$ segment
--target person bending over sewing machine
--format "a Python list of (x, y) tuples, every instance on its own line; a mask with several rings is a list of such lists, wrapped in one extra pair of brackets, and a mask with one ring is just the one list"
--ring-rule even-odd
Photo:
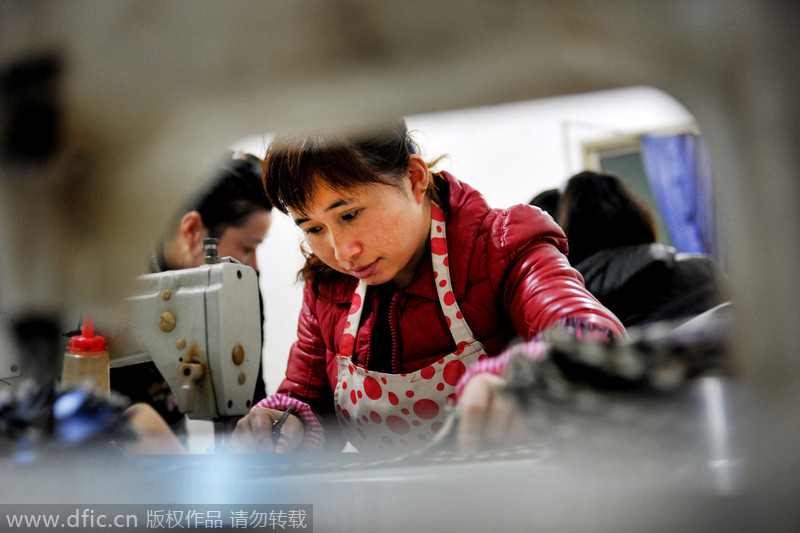
[[(489, 373), (499, 374), (506, 358), (498, 357), (515, 334), (530, 341), (551, 327), (569, 325), (582, 333), (607, 338), (626, 335), (619, 320), (584, 289), (580, 276), (565, 258), (566, 237), (550, 216), (523, 204), (506, 210), (490, 209), (482, 195), (447, 172), (431, 172), (401, 119), (390, 127), (352, 136), (318, 135), (273, 138), (265, 160), (264, 185), (272, 204), (292, 217), (305, 236), (310, 251), (301, 274), (306, 283), (296, 342), (291, 349), (285, 378), (276, 393), (262, 400), (239, 422), (230, 442), (236, 451), (340, 450), (346, 439), (360, 451), (404, 451), (430, 442), (441, 428), (451, 406), (458, 401), (461, 415), (459, 439), (468, 450), (485, 437), (491, 441), (523, 436), (526, 430), (520, 414), (504, 407), (497, 375), (483, 374), (465, 385), (459, 400), (457, 385), (469, 366), (479, 364)], [(273, 424), (288, 410), (280, 434), (272, 435)]]
[[(261, 182), (261, 160), (249, 153), (234, 158), (226, 157), (207, 183), (199, 190), (171, 224), (170, 229), (151, 257), (150, 272), (191, 268), (203, 265), (205, 253), (203, 239), (209, 237), (219, 239), (218, 252), (220, 257), (229, 256), (258, 271), (256, 249), (265, 237), (270, 227), (272, 206), (265, 194)], [(184, 416), (177, 408), (177, 402), (168, 385), (152, 362), (111, 369), (111, 387), (135, 401), (151, 404), (177, 434), (183, 432)], [(258, 401), (267, 394), (260, 366), (253, 401)], [(261, 312), (263, 323), (263, 304)]]
[(686, 319), (727, 301), (723, 273), (711, 257), (704, 254), (677, 253), (675, 249), (657, 242), (658, 230), (652, 210), (619, 177), (611, 174), (585, 171), (570, 177), (559, 201), (559, 221), (569, 240), (569, 261), (583, 275), (587, 289), (618, 316), (626, 327), (638, 326), (657, 321)]

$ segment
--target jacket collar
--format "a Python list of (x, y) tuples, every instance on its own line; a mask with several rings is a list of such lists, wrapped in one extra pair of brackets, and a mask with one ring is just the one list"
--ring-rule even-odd
[(623, 246), (604, 249), (596, 252), (577, 264), (575, 268), (583, 275), (586, 287), (600, 295), (608, 294), (628, 283), (631, 279), (645, 270), (660, 264), (663, 268), (672, 269), (675, 262), (675, 249), (659, 243), (646, 243), (644, 244)]
[[(440, 188), (444, 202), (446, 197), (446, 228), (450, 276), (454, 294), (457, 300), (461, 300), (466, 292), (470, 266), (482, 222), (489, 210), (488, 205), (482, 195), (447, 172), (442, 172), (441, 176), (445, 179), (445, 186)], [(429, 250), (425, 259), (420, 265), (412, 281), (404, 290), (410, 294), (433, 300), (438, 300), (438, 294)]]

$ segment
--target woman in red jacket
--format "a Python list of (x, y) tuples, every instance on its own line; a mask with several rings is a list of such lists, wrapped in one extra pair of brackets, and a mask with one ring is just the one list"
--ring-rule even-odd
[[(348, 440), (359, 450), (403, 450), (428, 443), (442, 427), (449, 406), (456, 403), (458, 381), (472, 364), (498, 375), (504, 358), (496, 358), (515, 336), (529, 342), (552, 326), (570, 324), (610, 337), (625, 334), (619, 320), (586, 291), (581, 278), (566, 259), (567, 240), (560, 228), (539, 210), (522, 204), (506, 210), (490, 209), (482, 195), (446, 172), (432, 173), (420, 155), (402, 120), (388, 128), (348, 137), (318, 135), (275, 138), (267, 152), (263, 181), (270, 201), (299, 225), (310, 251), (300, 277), (306, 281), (296, 343), (291, 349), (285, 378), (277, 392), (259, 403), (239, 423), (231, 441), (238, 451), (274, 451), (340, 449)], [(500, 404), (492, 379), (484, 376), (467, 385), (462, 431), (469, 431), (463, 442), (472, 442), (486, 432), (493, 440), (524, 431), (518, 417), (487, 416)], [(287, 410), (291, 411), (274, 443), (271, 437), (272, 424)]]

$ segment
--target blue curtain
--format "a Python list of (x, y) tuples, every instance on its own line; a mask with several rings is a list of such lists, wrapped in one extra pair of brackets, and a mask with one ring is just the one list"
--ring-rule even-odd
[(682, 134), (671, 136), (643, 136), (642, 141), (642, 159), (654, 196), (659, 207), (665, 224), (678, 251), (707, 253), (719, 259), (715, 244), (712, 181), (707, 150), (699, 137), (691, 134)]

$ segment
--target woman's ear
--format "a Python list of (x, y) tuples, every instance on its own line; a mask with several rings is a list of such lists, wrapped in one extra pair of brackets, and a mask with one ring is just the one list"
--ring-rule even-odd
[(186, 245), (188, 249), (192, 249), (198, 242), (201, 243), (207, 232), (201, 216), (199, 212), (195, 210), (188, 212), (182, 217), (180, 225), (180, 234), (183, 241)]
[(421, 156), (413, 154), (410, 155), (409, 170), (409, 176), (411, 184), (411, 189), (412, 195), (417, 201), (421, 203), (425, 196), (429, 183), (430, 178), (427, 164)]

